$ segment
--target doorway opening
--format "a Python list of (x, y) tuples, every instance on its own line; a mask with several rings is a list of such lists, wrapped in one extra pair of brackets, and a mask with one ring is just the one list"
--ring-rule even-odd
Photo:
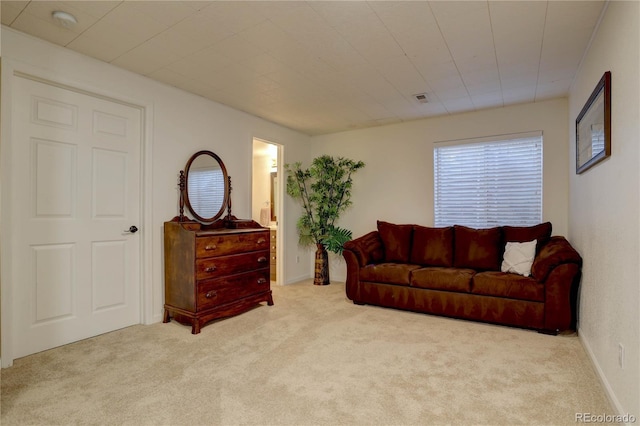
[(252, 219), (270, 229), (270, 276), (273, 284), (283, 283), (282, 251), (282, 232), (279, 225), (282, 221), (283, 178), (282, 167), (283, 149), (281, 145), (254, 137), (252, 156)]

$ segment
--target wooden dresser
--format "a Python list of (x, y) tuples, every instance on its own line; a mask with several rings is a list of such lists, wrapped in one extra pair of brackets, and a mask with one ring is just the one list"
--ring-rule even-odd
[(164, 223), (165, 288), (164, 323), (169, 322), (172, 317), (179, 322), (192, 325), (192, 333), (197, 335), (204, 324), (214, 319), (235, 315), (244, 312), (262, 301), (273, 306), (273, 301), (270, 286), (270, 233), (268, 228), (231, 229), (225, 228), (212, 229), (206, 225), (191, 221), (182, 222), (172, 221)]

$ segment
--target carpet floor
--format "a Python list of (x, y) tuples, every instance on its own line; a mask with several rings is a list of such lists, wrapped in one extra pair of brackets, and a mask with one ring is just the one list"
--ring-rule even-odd
[(263, 304), (243, 314), (208, 324), (199, 335), (190, 335), (190, 327), (178, 323), (138, 325), (16, 360), (13, 367), (1, 370), (1, 424), (6, 425), (437, 425), (547, 425), (576, 424), (576, 413), (615, 414), (576, 334), (549, 336), (530, 331), (369, 306), (355, 306), (345, 296), (343, 283), (320, 287), (307, 282), (273, 288), (275, 306)]

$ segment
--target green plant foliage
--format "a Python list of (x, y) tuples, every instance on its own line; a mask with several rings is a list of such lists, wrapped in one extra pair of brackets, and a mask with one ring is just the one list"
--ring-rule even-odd
[(343, 244), (351, 239), (351, 231), (335, 226), (335, 222), (339, 217), (351, 204), (352, 174), (365, 165), (362, 161), (358, 162), (340, 157), (336, 158), (326, 155), (314, 159), (309, 169), (303, 169), (300, 162), (285, 165), (287, 172), (287, 194), (302, 203), (304, 212), (297, 222), (297, 227), (299, 234), (299, 241), (301, 245), (322, 244), (330, 251), (341, 254)]
[(323, 243), (325, 245), (326, 249), (335, 253), (341, 253), (343, 249), (343, 244), (348, 241), (352, 239), (352, 232), (346, 229), (337, 227), (332, 227), (327, 234), (327, 236)]

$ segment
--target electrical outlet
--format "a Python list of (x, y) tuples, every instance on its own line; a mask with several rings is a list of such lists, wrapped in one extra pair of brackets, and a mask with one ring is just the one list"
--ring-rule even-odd
[(619, 363), (619, 367), (622, 369), (624, 368), (625, 354), (624, 345), (623, 347), (622, 343), (619, 343), (618, 347), (619, 349), (618, 359)]

